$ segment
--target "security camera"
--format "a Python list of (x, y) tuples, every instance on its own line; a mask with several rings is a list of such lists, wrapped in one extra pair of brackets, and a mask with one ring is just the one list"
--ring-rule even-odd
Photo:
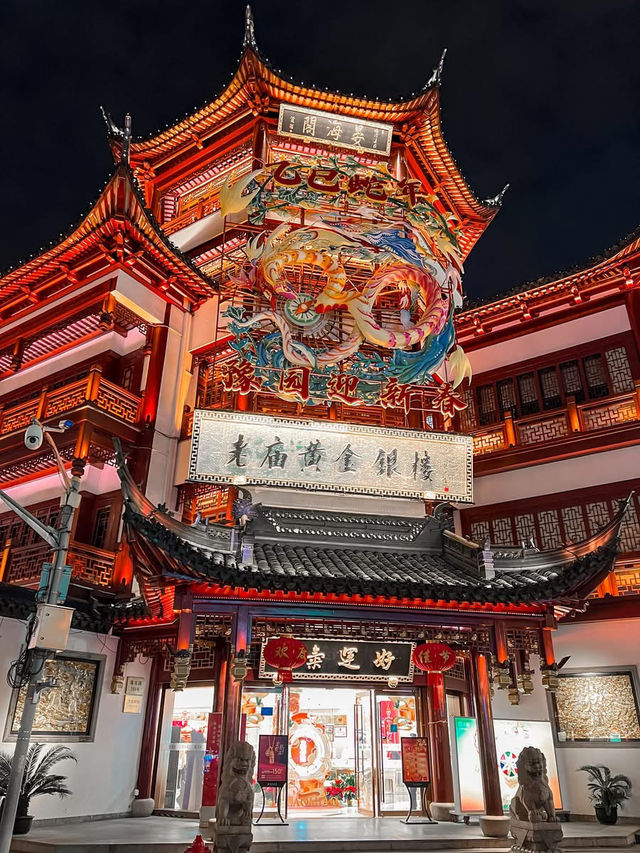
[(66, 419), (62, 419), (64, 420), (59, 421), (58, 428), (64, 431), (70, 429), (74, 426), (74, 422), (70, 420)]
[(36, 450), (40, 448), (42, 444), (44, 436), (44, 432), (42, 426), (34, 419), (25, 432), (24, 439), (25, 446), (30, 450)]

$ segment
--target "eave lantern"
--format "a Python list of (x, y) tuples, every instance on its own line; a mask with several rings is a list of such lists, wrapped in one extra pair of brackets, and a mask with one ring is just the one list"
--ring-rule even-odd
[(431, 642), (421, 644), (416, 647), (413, 652), (413, 661), (416, 667), (421, 670), (427, 672), (428, 683), (435, 686), (443, 683), (443, 677), (442, 673), (450, 669), (455, 665), (456, 657), (454, 650), (444, 643)]
[(288, 636), (281, 636), (270, 640), (264, 645), (263, 655), (265, 662), (271, 667), (277, 669), (277, 680), (284, 682), (292, 682), (292, 670), (303, 666), (308, 656), (308, 650), (305, 644), (299, 640)]

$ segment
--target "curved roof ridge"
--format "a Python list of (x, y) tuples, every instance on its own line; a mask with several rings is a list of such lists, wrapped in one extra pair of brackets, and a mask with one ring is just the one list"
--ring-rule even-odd
[[(161, 243), (162, 248), (184, 272), (192, 284), (196, 284), (199, 296), (213, 294), (216, 288), (215, 284), (168, 238), (147, 206), (135, 176), (127, 163), (120, 161), (95, 200), (81, 217), (55, 240), (35, 252), (26, 259), (12, 266), (0, 275), (0, 298), (6, 291), (9, 295), (21, 280), (24, 285), (24, 277), (34, 273), (44, 265), (59, 263), (59, 258), (72, 248), (82, 242), (113, 217), (119, 215), (127, 215), (131, 222), (139, 227), (148, 239), (154, 238)], [(118, 191), (118, 182), (124, 180), (128, 188), (123, 199)]]
[(507, 300), (511, 298), (520, 296), (538, 288), (561, 283), (567, 280), (584, 275), (597, 267), (615, 259), (617, 255), (623, 256), (634, 251), (632, 244), (636, 242), (639, 244), (635, 248), (640, 248), (640, 223), (638, 226), (618, 241), (601, 252), (569, 268), (525, 282), (508, 290), (487, 296), (469, 300), (458, 316), (460, 321), (464, 318), (465, 314), (473, 312), (477, 308), (484, 307)]

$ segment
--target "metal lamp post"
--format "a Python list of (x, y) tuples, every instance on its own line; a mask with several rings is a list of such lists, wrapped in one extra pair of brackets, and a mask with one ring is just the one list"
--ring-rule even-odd
[[(45, 427), (34, 418), (25, 435), (25, 444), (28, 449), (35, 450), (46, 440), (53, 451), (64, 487), (58, 524), (55, 529), (39, 520), (6, 493), (0, 490), (0, 498), (30, 527), (51, 546), (54, 553), (54, 561), (43, 566), (37, 598), (36, 631), (40, 628), (39, 617), (45, 614), (47, 606), (64, 604), (71, 575), (71, 568), (66, 563), (74, 516), (81, 499), (79, 491), (85, 461), (74, 458), (72, 463), (71, 478), (67, 476), (63, 461), (49, 432), (63, 432), (74, 424), (69, 421), (61, 421), (58, 427)], [(24, 651), (25, 659), (23, 670), (26, 681), (26, 695), (0, 823), (0, 853), (9, 853), (14, 825), (36, 710), (41, 690), (53, 685), (40, 679), (44, 665), (53, 652), (61, 650), (39, 647), (37, 636), (32, 634), (32, 641)]]

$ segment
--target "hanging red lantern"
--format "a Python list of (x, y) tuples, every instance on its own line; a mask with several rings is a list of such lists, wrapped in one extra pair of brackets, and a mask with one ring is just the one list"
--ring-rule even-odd
[(454, 650), (444, 643), (434, 642), (420, 644), (415, 648), (412, 655), (415, 666), (419, 669), (428, 673), (428, 682), (431, 684), (437, 684), (442, 683), (443, 678), (442, 673), (450, 669), (455, 665), (456, 657)]
[(282, 636), (278, 638), (271, 638), (264, 646), (263, 655), (265, 662), (271, 667), (277, 669), (277, 678), (283, 682), (292, 682), (292, 670), (301, 667), (306, 662), (308, 655), (308, 650), (305, 644), (299, 640), (288, 636)]

